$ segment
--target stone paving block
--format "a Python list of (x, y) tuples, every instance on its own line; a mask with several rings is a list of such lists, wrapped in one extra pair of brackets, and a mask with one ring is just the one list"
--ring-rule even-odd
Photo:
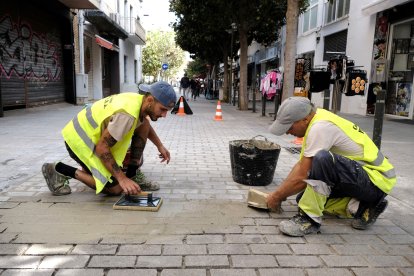
[(255, 276), (257, 275), (254, 269), (211, 269), (210, 271), (210, 275), (213, 276)]
[(118, 235), (116, 236), (112, 235), (108, 235), (103, 237), (101, 241), (99, 241), (95, 243), (97, 244), (99, 242), (99, 244), (141, 244), (146, 242), (148, 238), (146, 235)]
[(163, 269), (160, 275), (163, 276), (206, 276), (207, 274), (207, 273), (205, 269)]
[(414, 237), (410, 235), (379, 235), (379, 239), (380, 238), (388, 244), (413, 244), (414, 242)]
[(354, 234), (352, 235), (341, 235), (342, 238), (349, 244), (385, 244), (384, 241), (379, 238), (375, 235), (358, 235)]
[(247, 234), (242, 235), (236, 234), (229, 234), (224, 236), (227, 243), (241, 243), (239, 244), (245, 243), (249, 243), (247, 244), (254, 243), (266, 243), (261, 235)]
[(333, 276), (331, 275), (340, 276), (353, 276), (353, 274), (350, 270), (343, 268), (318, 268), (314, 269), (306, 269), (308, 276)]
[(225, 255), (202, 255), (198, 256), (185, 256), (184, 259), (184, 263), (185, 267), (203, 267), (207, 268), (220, 267), (229, 267), (229, 261), (227, 256)]
[(144, 255), (146, 256), (151, 255), (161, 255), (161, 245), (149, 245), (145, 244), (143, 245), (121, 245), (118, 252), (117, 251), (117, 255), (137, 255), (135, 256)]
[(274, 234), (279, 232), (277, 227), (275, 226), (244, 226), (243, 229), (243, 233), (246, 234)]
[(265, 239), (266, 239), (268, 243), (278, 243), (293, 244), (297, 243), (298, 244), (305, 243), (304, 239), (301, 237), (292, 237), (281, 234), (277, 235), (265, 235)]
[[(352, 270), (355, 274), (357, 276), (397, 276), (402, 275), (396, 270), (398, 269), (386, 268), (353, 268)], [(410, 274), (407, 275), (413, 275), (412, 273)], [(414, 273), (414, 269), (413, 271), (410, 271)]]
[(268, 226), (278, 226), (282, 219), (274, 219), (272, 218), (268, 219), (260, 218), (255, 219), (257, 225)]
[(377, 255), (380, 253), (371, 246), (373, 245), (369, 245), (361, 244), (363, 245), (353, 244), (337, 244), (339, 245), (333, 244), (335, 245), (331, 245), (334, 251), (335, 250), (338, 254), (343, 255), (373, 255), (371, 254)]
[(0, 243), (9, 243), (16, 238), (17, 234), (15, 233), (10, 233), (2, 232), (4, 233), (0, 233)]
[(157, 270), (155, 269), (113, 269), (109, 270), (106, 276), (157, 276)]
[(164, 245), (163, 248), (163, 255), (203, 255), (207, 254), (207, 252), (206, 245), (190, 245), (186, 244), (184, 245)]
[(76, 256), (78, 255), (69, 256), (65, 255), (67, 256), (47, 256), (44, 258), (39, 266), (39, 268), (43, 269), (46, 268), (84, 268), (89, 259), (89, 255)]
[(51, 276), (54, 272), (54, 270), (52, 269), (9, 269), (7, 270), (6, 270), (0, 275), (5, 276)]
[(143, 268), (181, 268), (182, 266), (182, 257), (180, 256), (139, 256), (137, 262), (136, 267)]
[(273, 254), (277, 255), (288, 254), (292, 254), (292, 252), (286, 244), (250, 244), (249, 247), (250, 247), (253, 254)]
[(295, 268), (275, 268), (271, 269), (259, 269), (259, 272), (260, 276), (276, 276), (274, 275), (281, 276), (305, 276), (304, 270)]
[(223, 243), (223, 235), (210, 235), (206, 234), (208, 235), (187, 235), (187, 244), (206, 244), (219, 243)]
[(276, 258), (278, 262), (280, 267), (294, 267), (298, 268), (317, 267), (322, 267), (323, 265), (322, 261), (316, 256), (298, 256), (294, 255), (290, 256), (286, 255), (287, 256), (276, 256)]
[(40, 262), (42, 257), (34, 256), (0, 256), (0, 268), (28, 268), (32, 269), (37, 268)]
[(70, 235), (65, 235), (54, 233), (46, 235), (43, 233), (21, 233), (12, 243), (30, 243), (34, 244), (39, 243), (64, 244), (97, 244), (101, 238), (93, 234), (84, 234), (78, 233)]
[(329, 267), (361, 267), (370, 265), (368, 263), (363, 257), (359, 256), (336, 256), (332, 255), (326, 256), (328, 255), (324, 255), (320, 256), (327, 265)]
[(242, 227), (237, 225), (233, 225), (229, 226), (203, 226), (204, 233), (207, 234), (241, 234), (242, 232)]
[(333, 252), (327, 245), (323, 244), (291, 244), (290, 246), (295, 254), (300, 255), (317, 255), (328, 254), (332, 254)]
[(270, 255), (231, 255), (232, 265), (233, 267), (238, 268), (251, 268), (262, 267), (260, 268), (269, 267), (277, 267), (278, 265), (274, 256)]
[(135, 267), (136, 259), (138, 257), (132, 256), (92, 256), (92, 257), (88, 265), (88, 267), (95, 268), (133, 268)]
[(0, 244), (0, 255), (22, 255), (29, 247), (29, 245), (23, 244)]
[[(400, 271), (402, 275), (406, 276), (410, 276), (414, 275), (414, 268), (399, 268), (398, 270)], [(362, 274), (361, 276), (363, 276)]]
[(30, 247), (25, 253), (25, 255), (60, 255), (68, 253), (68, 251), (74, 246), (70, 245), (50, 244), (34, 244), (30, 246)]
[(0, 198), (0, 209), (10, 209), (14, 208), (19, 205), (19, 202), (18, 202), (2, 201)]
[(82, 245), (76, 245), (75, 247), (70, 254), (83, 255), (114, 255), (119, 245), (94, 244), (90, 245), (84, 245), (80, 244)]
[(340, 235), (332, 234), (319, 234), (317, 235), (308, 235), (304, 237), (307, 242), (310, 243), (314, 243), (321, 244), (319, 243), (326, 244), (341, 244), (345, 242), (344, 239), (342, 239)]
[(229, 254), (250, 254), (250, 252), (248, 246), (244, 244), (210, 244), (207, 246), (208, 252), (208, 253), (212, 255)]
[(102, 269), (60, 269), (56, 272), (55, 276), (74, 276), (72, 275), (81, 276), (103, 276), (104, 274), (104, 270)]
[(367, 255), (369, 256), (365, 256), (365, 257), (370, 264), (375, 267), (409, 267), (413, 265), (409, 262), (402, 256), (387, 256), (383, 255), (377, 256), (373, 256)]
[(408, 245), (393, 244), (387, 245), (369, 245), (377, 251), (382, 255), (388, 254), (391, 255), (400, 255), (405, 256), (410, 255), (414, 255), (414, 252), (413, 248)]
[(183, 244), (183, 241), (185, 237), (184, 235), (164, 235), (160, 236), (151, 236), (147, 238), (146, 244)]

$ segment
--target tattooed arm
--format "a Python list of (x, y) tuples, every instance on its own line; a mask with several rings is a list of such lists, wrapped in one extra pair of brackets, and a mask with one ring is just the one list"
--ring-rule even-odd
[(136, 194), (140, 192), (139, 186), (133, 181), (126, 176), (116, 162), (110, 150), (111, 147), (115, 145), (117, 141), (112, 137), (107, 128), (103, 132), (101, 137), (96, 146), (95, 150), (97, 155), (108, 170), (116, 179), (123, 190), (125, 194)]

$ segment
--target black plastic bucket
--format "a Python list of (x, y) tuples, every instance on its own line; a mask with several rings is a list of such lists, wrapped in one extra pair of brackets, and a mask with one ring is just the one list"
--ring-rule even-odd
[[(230, 141), (229, 144), (231, 163), (232, 173), (233, 180), (237, 183), (254, 186), (262, 186), (270, 184), (273, 180), (274, 174), (281, 148), (278, 144), (268, 141), (265, 137), (258, 135), (249, 140), (238, 140)], [(264, 140), (259, 140), (255, 138), (259, 136), (264, 137)]]

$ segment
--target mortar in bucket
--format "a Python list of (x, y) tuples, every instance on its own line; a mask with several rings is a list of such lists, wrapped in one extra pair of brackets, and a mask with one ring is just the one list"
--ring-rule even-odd
[[(274, 174), (281, 148), (278, 144), (268, 141), (267, 138), (261, 135), (258, 135), (248, 140), (238, 140), (230, 141), (229, 144), (232, 173), (233, 180), (237, 183), (254, 186), (264, 186), (269, 184), (272, 182)], [(258, 137), (262, 137), (265, 140), (255, 139)]]

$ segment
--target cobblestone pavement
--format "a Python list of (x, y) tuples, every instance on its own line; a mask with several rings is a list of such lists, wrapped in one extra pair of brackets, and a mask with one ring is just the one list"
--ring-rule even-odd
[[(158, 212), (145, 212), (113, 210), (112, 206), (118, 198), (98, 195), (75, 180), (71, 180), (72, 194), (59, 197), (51, 196), (40, 171), (42, 163), (62, 160), (74, 164), (69, 158), (61, 140), (60, 129), (83, 107), (59, 104), (22, 110), (7, 111), (0, 121), (0, 275), (162, 275), (227, 275), (245, 276), (250, 275), (414, 275), (414, 209), (411, 200), (413, 192), (413, 125), (386, 121), (384, 125), (383, 150), (396, 166), (399, 177), (398, 186), (389, 198), (390, 206), (370, 230), (358, 231), (350, 227), (350, 221), (326, 216), (320, 233), (300, 238), (287, 237), (279, 232), (278, 223), (283, 219), (292, 217), (298, 210), (293, 197), (283, 203), (284, 213), (278, 214), (255, 210), (246, 206), (247, 190), (252, 187), (233, 182), (228, 141), (252, 138), (256, 135), (262, 135), (283, 146), (271, 185), (255, 187), (263, 191), (272, 191), (285, 177), (299, 156), (283, 148), (294, 147), (289, 136), (276, 137), (266, 131), (272, 121), (270, 117), (261, 117), (261, 113), (241, 112), (231, 105), (223, 104), (223, 122), (214, 121), (216, 102), (202, 99), (190, 103), (194, 115), (182, 117), (170, 114), (153, 125), (173, 157), (169, 165), (159, 164), (156, 148), (151, 144), (147, 145), (143, 170), (147, 177), (160, 183), (162, 189), (155, 194), (163, 197), (165, 201)], [(368, 131), (372, 127), (373, 117), (349, 116)]]

